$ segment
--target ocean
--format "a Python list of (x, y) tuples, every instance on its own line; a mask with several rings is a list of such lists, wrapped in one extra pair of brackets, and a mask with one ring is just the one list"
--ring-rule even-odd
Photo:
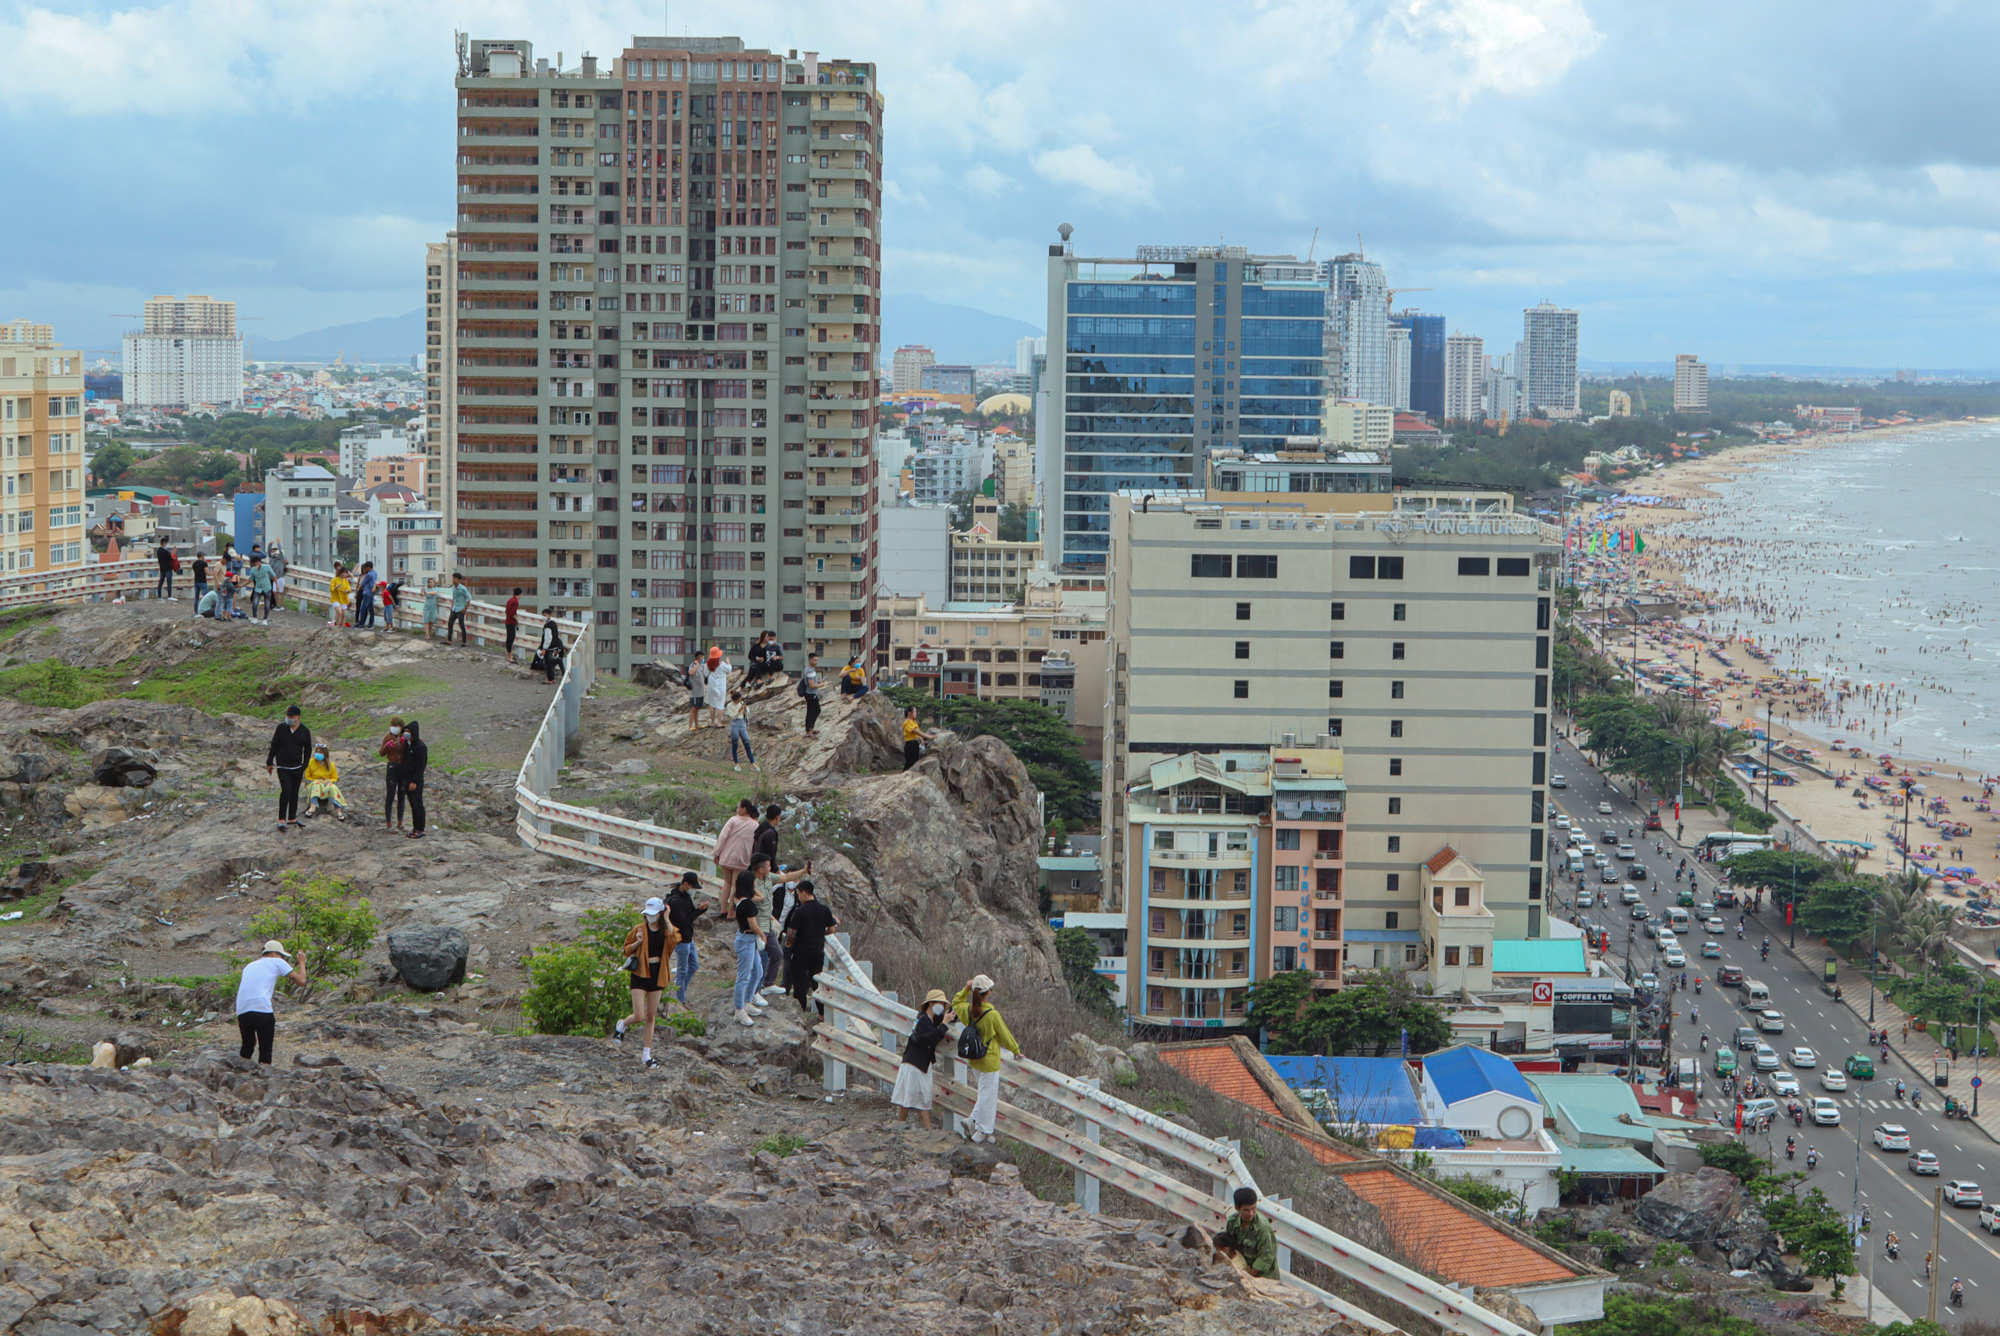
[(1838, 718), (1809, 730), (1917, 759), (1929, 757), (2000, 772), (2000, 526), (2000, 425), (1968, 423), (1798, 452), (1776, 466), (1718, 486), (1719, 499), (1701, 502), (1702, 516), (1671, 529), (1704, 541), (1676, 552), (1692, 585), (1734, 603), (1707, 618), (1711, 627), (1748, 633), (1776, 654), (1772, 663), (1835, 683), (1875, 684), (1876, 696), (1848, 695)]

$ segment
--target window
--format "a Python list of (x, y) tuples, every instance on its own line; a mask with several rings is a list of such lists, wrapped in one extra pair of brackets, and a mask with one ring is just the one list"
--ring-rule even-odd
[(1526, 558), (1503, 558), (1497, 559), (1497, 575), (1504, 577), (1527, 577), (1530, 573), (1530, 560)]
[(1327, 731), (1330, 737), (1338, 737), (1342, 736), (1342, 720), (1339, 718), (1328, 718)]
[(1377, 561), (1377, 578), (1384, 580), (1402, 580), (1404, 576), (1404, 558), (1400, 556), (1382, 556)]
[(1275, 932), (1298, 932), (1300, 910), (1295, 906), (1278, 906), (1273, 909), (1273, 927)]
[(1344, 658), (1344, 642), (1336, 641), (1330, 642), (1330, 658), (1337, 660)]
[(1467, 948), (1469, 965), (1473, 967), (1483, 967), (1484, 961), (1484, 946), (1471, 946)]
[(1273, 868), (1273, 882), (1274, 890), (1280, 892), (1296, 892), (1302, 889), (1302, 869), (1294, 865), (1279, 865)]
[(1550, 630), (1550, 619), (1551, 603), (1548, 598), (1538, 598), (1537, 603), (1537, 630)]
[(1393, 796), (1388, 798), (1388, 814), (1393, 815), (1400, 815), (1402, 810), (1400, 797)]
[(1329, 683), (1329, 697), (1337, 699), (1343, 697), (1344, 687), (1344, 682), (1341, 680), (1331, 680)]
[(1390, 738), (1401, 738), (1404, 736), (1403, 731), (1403, 721), (1399, 719), (1389, 720), (1390, 726)]
[[(1397, 930), (1399, 925), (1399, 913), (1395, 911), (1386, 911), (1384, 925), (1386, 930)], [(1397, 890), (1397, 877), (1392, 873), (1389, 880), (1388, 890)]]
[(1239, 555), (1236, 559), (1236, 578), (1276, 579), (1278, 574), (1278, 559), (1276, 555)]
[(1376, 578), (1376, 558), (1369, 556), (1352, 555), (1349, 562), (1349, 578), (1355, 580), (1371, 580)]
[(1535, 661), (1534, 668), (1539, 669), (1547, 669), (1549, 665), (1549, 650), (1550, 638), (1546, 636), (1538, 636), (1536, 640)]
[[(1400, 888), (1400, 875), (1396, 873), (1388, 873), (1385, 880), (1385, 889), (1389, 892), (1397, 892)], [(1396, 917), (1392, 912), (1388, 917), (1388, 926), (1392, 928), (1396, 926)]]
[(1238, 679), (1233, 681), (1233, 697), (1240, 700), (1249, 698), (1249, 680)]
[(1401, 841), (1400, 836), (1389, 836), (1387, 839), (1387, 852), (1392, 853), (1401, 853)]
[(1155, 830), (1153, 848), (1157, 851), (1171, 851), (1174, 847), (1174, 832), (1170, 829)]
[(1405, 683), (1401, 680), (1391, 680), (1390, 685), (1392, 699), (1403, 699)]
[(1234, 658), (1241, 660), (1246, 660), (1250, 658), (1250, 641), (1236, 641), (1234, 645)]
[(1344, 602), (1335, 602), (1331, 604), (1331, 620), (1336, 621), (1344, 620), (1345, 614), (1345, 606)]
[(1456, 946), (1445, 946), (1444, 951), (1444, 964), (1448, 966), (1457, 966), (1460, 962), (1460, 948)]
[(1275, 848), (1281, 851), (1300, 849), (1299, 831), (1295, 829), (1279, 829), (1274, 832), (1275, 842)]
[(1402, 758), (1391, 757), (1388, 762), (1389, 768), (1389, 774), (1392, 776), (1400, 776), (1402, 773)]
[(1235, 606), (1235, 612), (1236, 620), (1246, 621), (1251, 619), (1251, 604), (1247, 602), (1238, 602)]
[(1230, 556), (1223, 554), (1209, 554), (1197, 553), (1191, 555), (1191, 578), (1227, 578), (1231, 572)]
[(1486, 576), (1490, 574), (1490, 560), (1484, 557), (1460, 557), (1457, 561), (1457, 574), (1461, 576)]
[(1403, 603), (1397, 603), (1392, 605), (1392, 621), (1401, 622), (1406, 620), (1407, 605)]
[(1454, 898), (1453, 902), (1456, 907), (1470, 907), (1470, 888), (1466, 886), (1454, 887)]
[(1273, 964), (1274, 970), (1281, 973), (1294, 971), (1299, 967), (1297, 961), (1297, 948), (1287, 946), (1273, 948)]
[(1391, 651), (1391, 656), (1392, 660), (1403, 660), (1406, 656), (1406, 642), (1392, 642)]

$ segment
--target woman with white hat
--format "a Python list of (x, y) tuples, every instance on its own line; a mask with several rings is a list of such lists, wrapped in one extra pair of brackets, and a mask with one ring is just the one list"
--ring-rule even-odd
[(928, 1132), (932, 1127), (930, 1111), (933, 1105), (933, 1080), (931, 1072), (938, 1046), (949, 1038), (947, 1023), (951, 1016), (943, 990), (933, 989), (926, 995), (907, 1044), (896, 1075), (891, 1100), (897, 1108), (897, 1123), (906, 1123), (911, 1110), (916, 1110), (922, 1127)]
[(642, 1064), (649, 1069), (658, 1065), (651, 1053), (661, 991), (672, 982), (669, 963), (680, 937), (666, 912), (665, 901), (655, 896), (644, 903), (642, 920), (631, 928), (624, 943), (625, 967), (630, 977), (633, 1013), (617, 1023), (613, 1037), (616, 1042), (623, 1043), (628, 1022), (644, 1026)]
[[(967, 983), (953, 999), (952, 1008), (965, 1022), (966, 1028), (976, 1032), (977, 1042), (969, 1045), (963, 1032), (960, 1038), (960, 1052), (966, 1059), (976, 1080), (976, 1097), (970, 1121), (970, 1140), (976, 1143), (994, 1139), (999, 1088), (1000, 1050), (1004, 1048), (1019, 1057), (1022, 1051), (998, 1011), (990, 1005), (990, 995), (996, 985), (988, 975), (980, 974)], [(977, 1055), (967, 1054), (967, 1047), (977, 1048)]]

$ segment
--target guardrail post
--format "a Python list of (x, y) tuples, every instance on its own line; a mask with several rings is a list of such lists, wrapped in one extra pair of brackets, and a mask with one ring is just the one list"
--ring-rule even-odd
[[(900, 1063), (903, 1044), (902, 1032), (883, 1025), (877, 1027), (881, 1046), (888, 1050)], [(893, 1082), (877, 1078), (875, 1083), (885, 1096), (893, 1092)], [(900, 1001), (899, 992), (895, 990), (884, 990), (881, 995), (888, 1001), (894, 1003)]]
[[(830, 1093), (844, 1092), (847, 1088), (847, 1065), (822, 1054), (823, 1089)], [(834, 998), (835, 1005), (830, 1007), (827, 1013), (836, 1032), (847, 1032), (850, 1028), (847, 1014), (840, 998), (836, 994)]]
[[(967, 1061), (953, 1055), (953, 1065), (954, 1081), (962, 1091), (974, 1092), (976, 1088), (971, 1069)], [(970, 1126), (969, 1116), (963, 1117), (954, 1111), (950, 1115), (949, 1131), (958, 1136), (969, 1138)]]
[[(1280, 1273), (1290, 1274), (1293, 1264), (1293, 1251), (1288, 1245), (1280, 1244), (1278, 1248), (1278, 1257), (1277, 1268)], [(1293, 1208), (1293, 1198), (1283, 1198), (1278, 1200), (1277, 1205), (1281, 1208), (1288, 1211)]]
[[(1074, 1197), (1076, 1204), (1089, 1213), (1098, 1213), (1100, 1209), (1100, 1181), (1080, 1168), (1074, 1173)], [(1101, 1141), (1101, 1124), (1079, 1114), (1074, 1117), (1075, 1124), (1085, 1139), (1093, 1143)], [(1093, 1091), (1101, 1090), (1101, 1081), (1097, 1078), (1091, 1078), (1085, 1083)]]
[[(1228, 1205), (1234, 1190), (1227, 1178), (1217, 1175), (1214, 1179), (1216, 1197), (1225, 1204), (1223, 1210), (1230, 1209)], [(1241, 1150), (1241, 1140), (1230, 1139), (1219, 1142), (1240, 1158)]]

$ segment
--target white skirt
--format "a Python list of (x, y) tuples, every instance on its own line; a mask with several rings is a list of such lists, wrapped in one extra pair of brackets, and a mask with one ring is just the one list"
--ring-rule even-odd
[(907, 1062), (899, 1065), (890, 1101), (894, 1106), (917, 1110), (930, 1110), (933, 1106), (933, 1080), (930, 1071), (921, 1071)]

